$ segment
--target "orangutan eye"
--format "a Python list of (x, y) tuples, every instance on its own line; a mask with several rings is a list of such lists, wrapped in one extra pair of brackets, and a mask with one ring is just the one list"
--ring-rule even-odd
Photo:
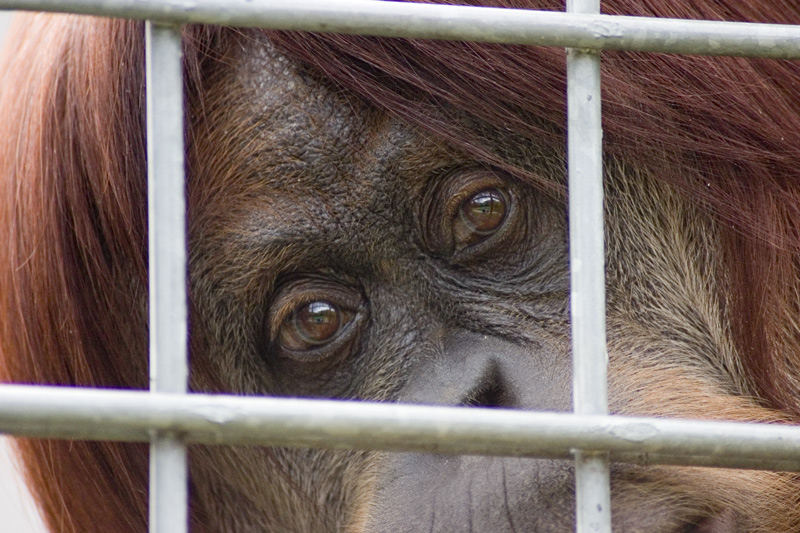
[(282, 323), (279, 331), (278, 340), (281, 347), (288, 350), (297, 351), (306, 351), (326, 344), (332, 341), (340, 331), (352, 318), (352, 313), (346, 310), (340, 309), (333, 303), (326, 301), (316, 301), (301, 305)]
[(486, 238), (498, 230), (504, 222), (508, 206), (508, 201), (502, 192), (496, 188), (489, 188), (476, 193), (462, 203), (459, 210), (459, 216), (454, 222), (454, 241), (461, 247), (472, 245)]
[(420, 220), (423, 243), (431, 252), (447, 258), (455, 264), (470, 261), (497, 247), (506, 237), (514, 234), (514, 229), (521, 219), (516, 208), (513, 179), (488, 168), (456, 172), (446, 178), (435, 181), (425, 195), (421, 204)]
[(304, 363), (332, 360), (335, 356), (347, 354), (353, 346), (365, 321), (366, 311), (361, 292), (352, 288), (312, 274), (285, 284), (277, 293), (270, 308), (267, 324), (272, 354)]

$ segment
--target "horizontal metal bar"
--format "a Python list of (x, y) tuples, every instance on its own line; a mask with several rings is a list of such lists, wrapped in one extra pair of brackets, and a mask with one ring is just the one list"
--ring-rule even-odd
[(368, 0), (16, 0), (0, 0), (0, 9), (12, 9), (62, 12), (154, 20), (167, 23), (205, 23), (288, 30), (301, 30), (397, 37), (460, 40), (597, 49), (620, 49), (687, 54), (749, 56), (781, 58), (800, 58), (800, 25), (724, 22), (564, 13), (527, 10), (425, 4)]
[(188, 443), (250, 445), (264, 445), (416, 451), (439, 453), (571, 458), (573, 450), (610, 450), (613, 461), (643, 464), (670, 464), (800, 471), (800, 427), (772, 424), (699, 421), (492, 409), (464, 408), (343, 401), (191, 394), (185, 395), (141, 391), (2, 385), (0, 389), (0, 432), (31, 437), (94, 440), (148, 441), (158, 432), (171, 432)]

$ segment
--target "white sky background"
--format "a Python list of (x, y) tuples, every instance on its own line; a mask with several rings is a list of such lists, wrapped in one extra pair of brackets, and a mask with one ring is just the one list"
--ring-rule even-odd
[(0, 437), (0, 530), (9, 533), (42, 533), (46, 531), (30, 494), (20, 478), (16, 464), (16, 460), (12, 455), (8, 437)]
[[(21, 480), (9, 444), (10, 438), (0, 436), (0, 531), (7, 533), (42, 533), (46, 531), (29, 493)], [(8, 12), (0, 12), (0, 44), (2, 42), (7, 30), (11, 16)], [(0, 79), (0, 91), (4, 80)]]

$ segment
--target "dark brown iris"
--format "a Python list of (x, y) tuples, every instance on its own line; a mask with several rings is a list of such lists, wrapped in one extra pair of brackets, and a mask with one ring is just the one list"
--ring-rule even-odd
[(462, 206), (462, 214), (465, 220), (475, 232), (483, 234), (489, 233), (499, 228), (505, 218), (506, 212), (506, 201), (503, 195), (496, 189), (488, 189), (479, 192), (467, 200)]
[(342, 321), (339, 309), (331, 303), (326, 301), (315, 301), (299, 307), (289, 318), (280, 331), (280, 344), (284, 347), (291, 350), (306, 350), (312, 347), (324, 344), (333, 339), (340, 329)]

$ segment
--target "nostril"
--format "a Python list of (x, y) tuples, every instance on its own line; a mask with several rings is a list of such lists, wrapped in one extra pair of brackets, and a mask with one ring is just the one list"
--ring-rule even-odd
[(477, 391), (477, 392), (473, 397), (467, 398), (463, 405), (473, 407), (482, 407), (493, 408), (502, 407), (506, 405), (505, 395), (503, 390), (496, 382), (487, 387)]
[(465, 396), (461, 402), (461, 406), (491, 408), (512, 407), (514, 402), (509, 390), (503, 383), (499, 372), (496, 366), (492, 365), (479, 381)]

